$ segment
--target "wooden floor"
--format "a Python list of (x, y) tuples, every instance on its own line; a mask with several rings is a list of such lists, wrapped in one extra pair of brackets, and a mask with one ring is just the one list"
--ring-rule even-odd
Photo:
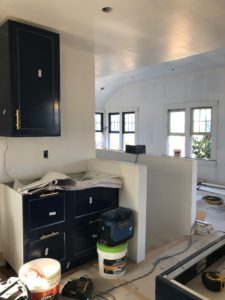
[(9, 277), (13, 277), (13, 276), (17, 277), (17, 275), (13, 269), (10, 266), (6, 265), (8, 266), (3, 265), (5, 266), (1, 266), (0, 269), (0, 280), (3, 281), (7, 280)]

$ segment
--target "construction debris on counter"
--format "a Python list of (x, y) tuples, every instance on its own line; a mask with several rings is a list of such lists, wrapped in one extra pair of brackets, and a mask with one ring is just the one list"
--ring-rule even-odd
[(28, 184), (24, 184), (16, 179), (14, 182), (14, 189), (23, 194), (33, 194), (45, 190), (51, 191), (56, 190), (78, 190), (96, 187), (122, 188), (122, 181), (120, 177), (115, 175), (112, 175), (94, 171), (90, 171), (71, 174), (69, 176), (61, 173), (50, 171), (40, 179), (32, 182)]

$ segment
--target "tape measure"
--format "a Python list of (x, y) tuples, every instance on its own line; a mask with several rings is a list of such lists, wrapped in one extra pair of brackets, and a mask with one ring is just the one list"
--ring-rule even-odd
[(221, 197), (217, 196), (213, 196), (207, 195), (208, 196), (204, 196), (203, 198), (208, 204), (212, 204), (216, 205), (221, 204), (223, 203), (223, 199)]
[(223, 275), (219, 272), (215, 271), (210, 271), (208, 272), (203, 272), (202, 275), (202, 281), (205, 287), (210, 290), (213, 291), (217, 292), (221, 291), (224, 287), (224, 283), (225, 279)]

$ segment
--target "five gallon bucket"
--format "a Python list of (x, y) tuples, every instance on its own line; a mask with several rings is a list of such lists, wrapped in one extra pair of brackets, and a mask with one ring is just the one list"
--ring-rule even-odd
[(59, 285), (61, 277), (61, 268), (60, 264), (57, 260), (46, 258), (41, 258), (29, 262), (25, 264), (20, 268), (19, 273), (19, 277), (22, 282), (24, 282), (30, 291), (32, 296), (32, 300), (46, 300), (46, 299), (50, 300), (58, 298), (59, 290)]
[(124, 243), (114, 247), (109, 247), (103, 244), (98, 242), (97, 245), (98, 258), (99, 266), (99, 272), (102, 277), (114, 279), (121, 276), (125, 273), (125, 270), (127, 258), (127, 243)]

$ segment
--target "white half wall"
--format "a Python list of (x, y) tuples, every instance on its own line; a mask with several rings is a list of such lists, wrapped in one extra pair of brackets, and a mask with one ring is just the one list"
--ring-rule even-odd
[[(171, 157), (160, 157), (145, 155), (138, 155), (138, 165), (142, 164), (147, 166), (147, 200), (146, 223), (146, 251), (149, 251), (153, 247), (158, 247), (189, 234), (192, 226), (194, 224), (196, 217), (196, 193), (197, 167), (196, 160)], [(96, 154), (97, 158), (131, 162), (135, 165), (136, 154), (128, 154), (121, 151), (96, 150)]]
[(147, 167), (143, 165), (126, 163), (127, 162), (120, 162), (97, 159), (88, 160), (88, 169), (115, 175), (121, 176), (123, 181), (123, 187), (120, 191), (119, 196), (119, 205), (125, 207), (132, 209), (134, 215), (135, 223), (135, 232), (133, 237), (128, 243), (128, 255), (130, 259), (138, 263), (145, 259), (146, 228), (146, 214), (147, 182)]

